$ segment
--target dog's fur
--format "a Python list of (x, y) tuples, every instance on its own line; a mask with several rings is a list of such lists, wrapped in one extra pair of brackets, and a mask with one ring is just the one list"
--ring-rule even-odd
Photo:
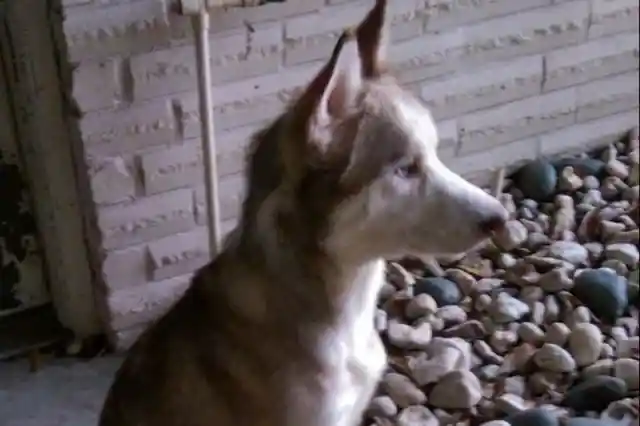
[(399, 88), (384, 70), (384, 50), (386, 46), (385, 1), (380, 0), (356, 30), (344, 32), (327, 64), (290, 108), (255, 138), (248, 166), (248, 193), (238, 228), (233, 232), (221, 254), (196, 273), (191, 286), (173, 308), (146, 331), (130, 351), (109, 392), (99, 424), (105, 426), (357, 426), (386, 364), (385, 351), (372, 323), (378, 292), (384, 280), (384, 258), (415, 254), (460, 253), (486, 240), (489, 231), (503, 224), (508, 214), (497, 200), (450, 171), (436, 157), (437, 131), (429, 113), (416, 99)]

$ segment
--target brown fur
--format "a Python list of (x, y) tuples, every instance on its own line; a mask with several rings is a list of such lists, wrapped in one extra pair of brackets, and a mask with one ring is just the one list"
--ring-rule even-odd
[[(357, 402), (359, 408), (340, 418), (337, 424), (321, 423), (327, 416), (314, 408), (330, 393), (325, 384), (337, 372), (321, 348), (324, 337), (342, 326), (346, 302), (360, 304), (357, 282), (345, 270), (341, 256), (328, 249), (334, 212), (389, 170), (406, 163), (420, 169), (423, 153), (409, 143), (394, 98), (409, 104), (415, 101), (402, 91), (384, 71), (384, 14), (387, 2), (380, 0), (357, 29), (343, 33), (329, 61), (298, 99), (267, 128), (255, 135), (247, 166), (247, 194), (238, 228), (234, 230), (221, 254), (196, 273), (186, 294), (135, 343), (117, 374), (102, 411), (100, 426), (356, 426), (361, 403), (373, 392), (378, 373), (375, 365), (370, 372), (356, 362), (347, 366), (363, 395)], [(316, 109), (326, 91), (342, 49), (356, 38), (365, 84), (357, 99), (357, 108), (346, 111), (340, 84), (331, 94), (327, 108), (333, 119), (330, 126), (331, 144), (325, 144), (313, 130)], [(378, 350), (379, 338), (371, 326), (353, 351)], [(301, 391), (292, 396), (290, 383)], [(366, 245), (376, 245), (375, 236)], [(419, 187), (427, 185), (425, 177)]]
[[(191, 286), (173, 308), (146, 331), (131, 349), (110, 390), (100, 420), (100, 426), (286, 426), (283, 381), (279, 373), (307, 375), (312, 379), (323, 372), (314, 355), (312, 342), (320, 330), (337, 320), (335, 301), (345, 289), (331, 288), (330, 277), (317, 275), (318, 271), (330, 271), (332, 261), (320, 245), (325, 235), (329, 214), (341, 200), (358, 190), (375, 176), (357, 168), (347, 180), (343, 176), (351, 151), (350, 145), (355, 118), (346, 121), (341, 128), (345, 144), (330, 155), (320, 155), (306, 139), (306, 124), (328, 80), (341, 46), (349, 34), (345, 33), (336, 47), (331, 59), (296, 103), (271, 125), (255, 136), (248, 164), (248, 191), (237, 236), (216, 259), (196, 273)], [(273, 218), (274, 234), (266, 237), (256, 227), (262, 205), (277, 190), (284, 191), (282, 202)], [(400, 153), (383, 150), (376, 154), (378, 167), (395, 160)]]

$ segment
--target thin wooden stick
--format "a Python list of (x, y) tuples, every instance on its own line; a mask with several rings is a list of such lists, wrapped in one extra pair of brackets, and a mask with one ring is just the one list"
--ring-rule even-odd
[(494, 180), (493, 192), (495, 197), (498, 198), (502, 193), (504, 188), (506, 172), (506, 169), (507, 168), (503, 167), (499, 169), (496, 172)]
[(205, 175), (205, 196), (207, 208), (207, 217), (210, 253), (211, 257), (215, 257), (220, 249), (221, 231), (219, 207), (217, 161), (212, 93), (211, 62), (209, 40), (209, 14), (204, 4), (202, 4), (200, 12), (197, 16), (193, 16), (193, 27), (197, 34), (196, 44), (198, 79), (199, 105), (202, 137), (203, 159)]

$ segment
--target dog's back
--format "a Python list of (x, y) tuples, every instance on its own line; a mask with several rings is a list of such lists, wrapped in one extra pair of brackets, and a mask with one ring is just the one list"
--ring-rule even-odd
[(284, 362), (290, 361), (291, 357), (283, 356), (284, 350), (292, 356), (297, 349), (286, 346), (292, 340), (280, 336), (268, 335), (279, 330), (259, 321), (244, 300), (237, 300), (241, 307), (233, 306), (230, 301), (244, 298), (241, 294), (233, 295), (224, 290), (237, 281), (259, 286), (260, 274), (251, 270), (250, 263), (242, 261), (233, 253), (226, 253), (198, 272), (191, 287), (169, 312), (145, 332), (132, 348), (120, 370), (106, 400), (100, 426), (162, 426), (259, 425), (272, 426), (286, 424), (285, 419), (278, 416), (287, 411), (277, 405), (282, 403), (282, 383), (274, 373), (282, 370)]
[(497, 200), (460, 178), (440, 162), (437, 155), (437, 132), (428, 110), (387, 76), (384, 68), (386, 0), (380, 0), (355, 31), (346, 31), (339, 40), (330, 59), (297, 100), (271, 126), (255, 136), (248, 166), (248, 192), (239, 226), (228, 240), (222, 254), (196, 274), (190, 289), (163, 318), (149, 328), (132, 348), (109, 393), (102, 414), (100, 426), (357, 426), (387, 362), (384, 348), (372, 324), (378, 292), (384, 281), (384, 258), (415, 254), (461, 253), (483, 241), (507, 219), (507, 213)]

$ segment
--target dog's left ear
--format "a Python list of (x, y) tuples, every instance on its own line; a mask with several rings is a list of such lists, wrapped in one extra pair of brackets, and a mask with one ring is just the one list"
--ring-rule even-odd
[(375, 5), (358, 27), (356, 31), (362, 65), (362, 69), (363, 77), (368, 78), (376, 77), (383, 73), (386, 65), (386, 54), (389, 41), (388, 14), (388, 9), (387, 0), (376, 0)]
[[(384, 70), (388, 37), (387, 12), (387, 0), (376, 0), (376, 3), (356, 29), (345, 31), (340, 38), (329, 62), (319, 77), (311, 86), (322, 86), (321, 80), (325, 81), (325, 87), (315, 92), (322, 93), (311, 118), (312, 132), (329, 128), (332, 120), (341, 118), (357, 105), (365, 80), (379, 76)], [(319, 132), (313, 135), (321, 140), (323, 135)]]
[(345, 31), (340, 37), (328, 62), (305, 90), (293, 108), (294, 118), (293, 122), (304, 126), (307, 140), (312, 143), (313, 148), (321, 152), (326, 150), (332, 139), (333, 124), (339, 122), (357, 108), (367, 79), (375, 78), (383, 72), (388, 35), (387, 22), (387, 0), (376, 0), (375, 5), (356, 28)]

